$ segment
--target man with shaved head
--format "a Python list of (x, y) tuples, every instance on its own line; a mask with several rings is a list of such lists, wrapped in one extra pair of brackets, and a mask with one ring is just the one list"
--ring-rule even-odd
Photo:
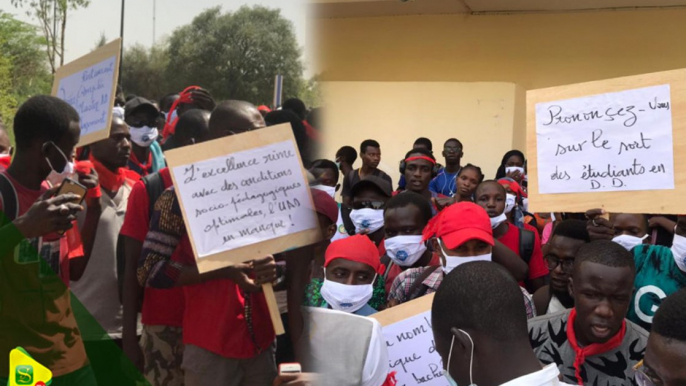
[[(183, 323), (185, 345), (182, 366), (185, 386), (204, 386), (210, 384), (235, 385), (270, 385), (276, 376), (276, 369), (274, 357), (274, 343), (275, 337), (265, 298), (260, 292), (262, 284), (273, 282), (276, 278), (275, 260), (271, 256), (203, 274), (199, 273), (190, 244), (174, 187), (169, 187), (157, 200), (136, 275), (141, 286), (161, 288), (183, 287), (186, 300)], [(255, 106), (243, 101), (227, 101), (218, 104), (210, 117), (209, 126), (209, 136), (214, 139), (258, 129), (265, 127), (264, 120)]]

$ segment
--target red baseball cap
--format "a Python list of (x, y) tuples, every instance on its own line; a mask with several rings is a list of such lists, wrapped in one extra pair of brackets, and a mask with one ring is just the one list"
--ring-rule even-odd
[(339, 211), (338, 206), (335, 200), (327, 193), (321, 190), (317, 189), (310, 189), (314, 203), (316, 211), (321, 214), (322, 214), (332, 221), (333, 224), (337, 223)]
[(483, 208), (476, 204), (469, 202), (461, 202), (452, 205), (444, 209), (428, 223), (424, 230), (423, 235), (424, 242), (434, 236), (440, 238), (444, 245), (449, 249), (454, 249), (468, 241), (473, 239), (480, 240), (494, 246), (494, 240), (489, 216)]
[[(383, 274), (385, 270), (385, 266), (380, 262), (379, 251), (375, 244), (365, 235), (355, 235), (332, 242), (327, 249), (325, 255), (325, 262), (324, 267), (328, 266), (330, 262), (337, 258), (341, 258), (365, 264), (371, 266), (379, 275)], [(490, 220), (489, 225), (490, 228)]]

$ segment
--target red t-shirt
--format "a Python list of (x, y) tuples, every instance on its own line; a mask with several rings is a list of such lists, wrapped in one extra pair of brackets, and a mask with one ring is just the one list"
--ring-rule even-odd
[[(543, 260), (543, 258), (539, 236), (537, 231), (533, 230), (535, 236), (534, 249), (529, 264), (529, 280), (535, 279), (549, 274), (549, 271)], [(508, 224), (508, 231), (501, 237), (498, 240), (518, 255), (520, 254), (519, 243), (519, 228), (509, 223)], [(528, 230), (532, 230), (530, 226), (524, 226)]]
[[(146, 325), (157, 325), (181, 327), (183, 319), (184, 305), (184, 298), (183, 289), (179, 287), (167, 289), (158, 289), (146, 286), (142, 308), (142, 323)], [(125, 236), (144, 242), (149, 229), (150, 218), (149, 207), (149, 197), (143, 181), (138, 181), (134, 186), (130, 194), (123, 226), (120, 233)], [(169, 169), (165, 168), (159, 172), (163, 180), (165, 190), (173, 184)], [(171, 259), (176, 260), (175, 256)]]
[[(0, 357), (7, 357), (10, 351), (19, 345), (25, 348), (34, 359), (49, 368), (56, 377), (78, 370), (87, 364), (87, 358), (71, 305), (69, 284), (69, 259), (84, 256), (82, 242), (75, 222), (74, 227), (61, 236), (54, 233), (33, 239), (25, 239), (15, 249), (12, 256), (3, 256), (0, 260), (0, 329), (2, 336), (0, 340)], [(39, 190), (31, 190), (21, 185), (4, 171), (1, 178), (7, 178), (13, 187), (18, 205), (18, 216), (24, 215), (48, 188), (45, 182)], [(0, 364), (0, 377), (6, 377), (11, 374), (8, 369), (8, 361)], [(0, 211), (4, 210), (6, 203), (10, 198), (0, 196)]]
[[(262, 351), (268, 349), (274, 341), (275, 337), (274, 331), (265, 297), (262, 292), (250, 294), (249, 299), (244, 295), (237, 284), (231, 280), (225, 279), (220, 279), (183, 287), (186, 300), (183, 328), (184, 344), (192, 344), (227, 358), (244, 359), (255, 357), (257, 348)], [(191, 266), (196, 264), (187, 232), (182, 238), (177, 248), (180, 263)], [(247, 321), (244, 312), (248, 301), (251, 302), (252, 309), (251, 314), (252, 321)]]
[[(411, 267), (406, 267), (404, 268), (396, 264), (391, 264), (391, 266), (389, 269), (385, 284), (386, 294), (389, 294), (393, 283), (396, 277), (406, 269)], [(441, 266), (440, 258), (437, 253), (432, 253), (432, 258), (427, 266)]]

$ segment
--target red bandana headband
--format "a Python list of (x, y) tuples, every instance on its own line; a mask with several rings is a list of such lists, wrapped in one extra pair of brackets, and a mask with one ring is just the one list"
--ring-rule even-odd
[(192, 97), (191, 95), (192, 91), (202, 89), (198, 86), (189, 86), (180, 93), (178, 99), (174, 101), (168, 113), (162, 135), (164, 140), (175, 133), (175, 127), (178, 120), (178, 115), (173, 122), (171, 120), (172, 114), (176, 109), (179, 104), (187, 104), (192, 103)]
[(427, 156), (413, 156), (415, 157), (410, 157), (404, 160), (407, 162), (417, 160), (424, 160), (428, 161), (433, 164), (437, 163), (436, 162), (435, 160)]

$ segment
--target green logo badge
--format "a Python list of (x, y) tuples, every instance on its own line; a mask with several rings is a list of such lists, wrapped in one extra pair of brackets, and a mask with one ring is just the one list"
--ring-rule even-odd
[(20, 365), (16, 367), (15, 374), (15, 381), (17, 385), (33, 385), (33, 366), (29, 365)]

